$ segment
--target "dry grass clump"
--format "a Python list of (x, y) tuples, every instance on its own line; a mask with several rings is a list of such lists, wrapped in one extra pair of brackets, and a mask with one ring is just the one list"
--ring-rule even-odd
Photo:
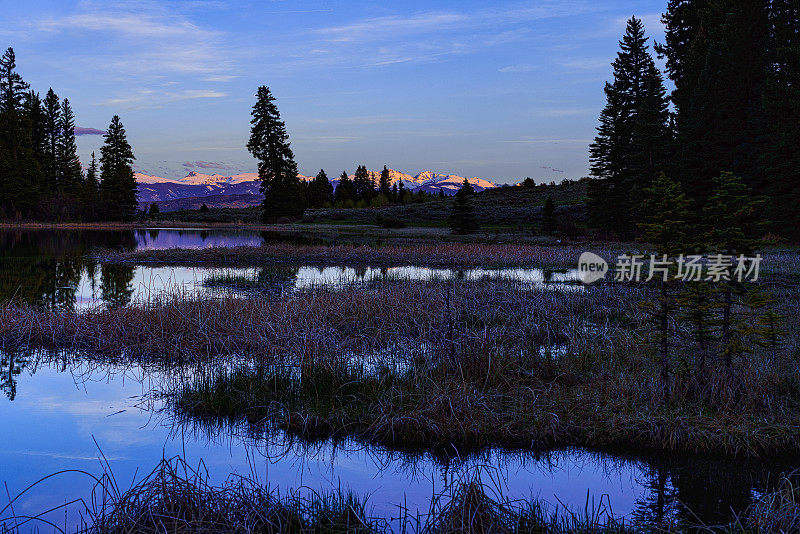
[[(129, 534), (206, 533), (210, 534), (251, 533), (271, 534), (275, 533), (322, 534), (326, 533), (377, 534), (389, 532), (431, 534), (568, 534), (590, 534), (635, 532), (600, 508), (577, 516), (568, 511), (548, 512), (546, 506), (536, 501), (516, 501), (489, 497), (490, 489), (476, 477), (472, 480), (456, 482), (443, 493), (432, 496), (429, 510), (411, 510), (399, 504), (399, 517), (373, 517), (364, 500), (342, 490), (322, 494), (309, 491), (281, 497), (253, 477), (233, 476), (221, 485), (212, 485), (205, 467), (192, 468), (181, 456), (162, 460), (152, 472), (126, 490), (120, 490), (107, 464), (105, 474), (96, 481), (88, 501), (74, 501), (69, 505), (80, 506), (82, 521), (74, 530), (80, 534)], [(32, 518), (12, 516), (2, 517), (0, 532), (16, 534), (31, 526)], [(48, 520), (48, 513), (57, 512), (59, 508), (37, 515), (35, 519), (59, 532), (66, 531)]]
[(83, 532), (103, 534), (189, 532), (262, 532), (266, 533), (299, 531), (303, 524), (303, 518), (283, 505), (264, 487), (247, 478), (235, 478), (223, 487), (211, 487), (206, 473), (201, 469), (193, 469), (181, 458), (162, 460), (155, 470), (129, 490), (120, 493), (111, 477), (106, 477), (94, 489), (95, 496), (102, 494), (101, 502), (94, 501), (93, 506), (87, 509), (88, 524)]
[[(471, 450), (498, 444), (524, 448), (562, 445), (631, 447), (756, 456), (800, 451), (800, 378), (791, 353), (795, 348), (790, 335), (779, 352), (757, 348), (730, 366), (707, 366), (703, 390), (693, 386), (693, 375), (676, 376), (670, 403), (664, 403), (652, 346), (647, 342), (647, 317), (639, 303), (648, 298), (648, 289), (610, 284), (582, 291), (525, 288), (510, 281), (405, 282), (389, 280), (342, 290), (307, 290), (281, 300), (266, 298), (193, 299), (175, 296), (123, 308), (99, 308), (84, 312), (48, 310), (13, 304), (0, 305), (0, 343), (5, 350), (28, 347), (82, 352), (96, 358), (134, 358), (145, 363), (224, 363), (225, 373), (205, 376), (182, 392), (182, 410), (190, 417), (259, 420), (305, 436), (354, 436), (365, 441), (406, 448), (460, 447)], [(253, 369), (269, 369), (271, 365), (291, 370), (289, 378), (252, 374)]]
[(781, 477), (777, 489), (761, 496), (751, 508), (746, 517), (744, 526), (739, 525), (743, 531), (766, 534), (779, 534), (800, 532), (800, 473), (794, 472)]
[[(295, 356), (375, 350), (407, 339), (418, 345), (427, 343), (457, 347), (460, 337), (482, 339), (485, 344), (526, 346), (532, 349), (574, 338), (577, 343), (606, 342), (619, 328), (607, 323), (611, 317), (637, 311), (629, 292), (608, 288), (591, 298), (583, 293), (525, 289), (511, 282), (438, 283), (432, 282), (411, 284), (390, 280), (358, 289), (304, 291), (283, 300), (264, 298), (243, 299), (227, 296), (217, 299), (193, 299), (179, 295), (165, 296), (140, 305), (112, 308), (96, 308), (85, 311), (45, 309), (14, 303), (0, 304), (0, 342), (6, 350), (19, 347), (65, 349), (109, 356), (116, 355), (153, 359), (202, 361), (214, 357), (252, 357), (268, 359), (288, 353)], [(591, 319), (604, 326), (588, 333), (585, 324)]]
[[(409, 246), (395, 246), (375, 247), (363, 245), (299, 245), (287, 243), (274, 243), (256, 247), (247, 246), (235, 247), (213, 247), (200, 250), (192, 249), (176, 249), (129, 251), (99, 250), (92, 255), (99, 261), (106, 263), (126, 263), (168, 265), (241, 266), (258, 266), (267, 264), (282, 263), (325, 265), (370, 265), (375, 267), (405, 265), (448, 267), (576, 267), (580, 254), (587, 250), (587, 246), (545, 246), (514, 244), (492, 244), (428, 243)], [(616, 256), (617, 252), (589, 247), (602, 256), (610, 258)]]

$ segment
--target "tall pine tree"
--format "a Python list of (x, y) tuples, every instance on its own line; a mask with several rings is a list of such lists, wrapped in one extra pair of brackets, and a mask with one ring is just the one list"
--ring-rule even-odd
[(769, 20), (770, 2), (745, 2), (738, 0), (707, 0), (703, 1), (672, 0), (663, 19), (667, 28), (666, 45), (659, 49), (667, 58), (668, 72), (675, 85), (672, 98), (676, 108), (676, 153), (678, 170), (684, 191), (697, 208), (701, 208), (712, 193), (714, 178), (724, 171), (731, 171), (743, 177), (750, 186), (760, 190), (765, 187), (768, 177), (762, 172), (759, 160), (765, 144), (764, 114), (762, 101), (766, 83), (770, 29)]
[(769, 49), (769, 60), (764, 100), (767, 127), (766, 150), (762, 160), (764, 175), (771, 179), (766, 191), (772, 198), (767, 215), (778, 232), (794, 241), (800, 241), (800, 153), (797, 142), (800, 137), (800, 2), (796, 0), (772, 0), (772, 10), (770, 15), (771, 37)]
[(353, 183), (346, 171), (343, 171), (341, 175), (335, 191), (335, 202), (342, 206), (349, 202), (353, 202), (355, 199), (355, 192)]
[(62, 103), (59, 129), (61, 133), (57, 148), (58, 188), (61, 192), (67, 194), (75, 200), (80, 200), (83, 194), (84, 180), (80, 161), (77, 154), (77, 144), (76, 140), (74, 116), (68, 99), (65, 98)]
[(95, 154), (93, 151), (91, 157), (91, 161), (87, 170), (83, 193), (84, 215), (87, 220), (92, 221), (96, 220), (98, 213), (98, 203), (100, 192), (100, 185), (98, 173), (98, 166)]
[(252, 110), (251, 133), (247, 148), (258, 161), (259, 177), (261, 184), (261, 192), (264, 197), (262, 204), (262, 219), (267, 223), (283, 217), (293, 218), (301, 216), (304, 210), (304, 205), (297, 167), (290, 145), (284, 122), (282, 121), (273, 96), (267, 86), (260, 86), (257, 92), (257, 100)]
[(14, 217), (29, 217), (39, 203), (40, 169), (33, 147), (32, 126), (31, 122), (24, 112), (24, 104), (29, 88), (16, 69), (16, 57), (12, 48), (8, 48), (0, 59), (0, 211)]
[[(662, 173), (643, 192), (642, 219), (640, 223), (641, 239), (654, 246), (658, 254), (671, 260), (684, 253), (689, 229), (687, 225), (689, 212), (689, 202), (682, 191), (680, 183), (672, 180)], [(677, 301), (674, 291), (674, 272), (670, 269), (667, 275), (657, 280), (659, 289), (657, 302), (646, 302), (651, 312), (651, 319), (655, 329), (658, 348), (661, 386), (664, 400), (669, 400), (671, 385), (671, 350), (670, 341), (673, 319), (677, 306)]]
[(366, 167), (366, 166), (361, 165), (358, 166), (353, 179), (353, 185), (356, 199), (367, 203), (371, 201), (375, 194), (375, 185), (372, 177)]
[(670, 140), (668, 103), (662, 77), (651, 56), (641, 20), (634, 18), (629, 19), (625, 35), (620, 43), (620, 51), (613, 65), (614, 81), (605, 85), (607, 104), (601, 114), (597, 137), (591, 147), (592, 174), (602, 182), (590, 186), (589, 212), (596, 225), (615, 232), (622, 238), (631, 238), (636, 230), (637, 213), (643, 189), (664, 169), (668, 161)]
[(47, 188), (50, 193), (56, 191), (58, 184), (59, 169), (57, 159), (57, 152), (61, 137), (61, 107), (59, 98), (51, 87), (45, 97), (43, 104), (45, 115), (46, 152), (45, 163), (43, 167), (43, 171), (48, 185)]
[(309, 185), (309, 197), (308, 201), (309, 207), (317, 208), (332, 204), (334, 199), (333, 187), (329, 180), (325, 171), (321, 169), (319, 172)]
[(478, 222), (473, 213), (472, 198), (475, 193), (474, 189), (465, 177), (460, 189), (456, 194), (453, 203), (450, 218), (450, 228), (452, 233), (462, 235), (474, 233), (478, 230), (479, 226)]
[(104, 138), (104, 143), (101, 149), (100, 167), (101, 171), (100, 196), (102, 207), (103, 215), (107, 220), (124, 221), (130, 221), (134, 219), (138, 210), (137, 189), (132, 164), (135, 159), (132, 149), (127, 140), (126, 133), (118, 115), (114, 115)]
[(379, 193), (384, 195), (387, 199), (392, 197), (391, 182), (390, 173), (387, 167), (385, 165), (381, 172), (379, 180)]

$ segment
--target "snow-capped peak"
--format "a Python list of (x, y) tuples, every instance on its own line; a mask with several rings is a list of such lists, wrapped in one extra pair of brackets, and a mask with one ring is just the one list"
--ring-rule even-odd
[[(171, 184), (187, 186), (205, 186), (208, 190), (213, 187), (222, 188), (238, 184), (255, 182), (258, 178), (258, 173), (244, 173), (227, 176), (220, 174), (210, 175), (191, 171), (183, 178), (175, 180), (141, 173), (135, 173), (136, 182), (143, 185), (166, 184)], [(464, 177), (452, 174), (442, 174), (431, 171), (424, 171), (416, 175), (411, 175), (389, 168), (390, 185), (402, 183), (405, 188), (412, 191), (421, 190), (434, 193), (441, 190), (448, 194), (456, 192), (462, 185)], [(490, 181), (474, 177), (467, 180), (478, 191), (499, 187)], [(381, 174), (379, 171), (368, 171), (377, 186)], [(338, 185), (339, 179), (338, 175), (328, 177), (334, 187)], [(313, 176), (298, 175), (299, 179), (307, 182), (313, 180)], [(350, 175), (351, 180), (355, 177)]]

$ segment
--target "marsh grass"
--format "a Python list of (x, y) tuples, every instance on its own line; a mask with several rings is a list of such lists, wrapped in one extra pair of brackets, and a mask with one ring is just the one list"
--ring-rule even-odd
[[(765, 350), (754, 343), (746, 358), (737, 359), (731, 368), (709, 364), (701, 389), (690, 368), (675, 376), (670, 402), (665, 404), (648, 334), (647, 316), (640, 303), (651, 297), (646, 287), (606, 284), (582, 292), (524, 287), (517, 282), (496, 280), (411, 282), (386, 280), (339, 291), (324, 289), (302, 290), (284, 299), (252, 298), (197, 299), (181, 295), (159, 298), (137, 306), (93, 309), (85, 312), (49, 310), (9, 303), (0, 307), (0, 342), (5, 350), (32, 348), (78, 352), (90, 358), (132, 359), (144, 363), (209, 365), (212, 369), (181, 389), (175, 404), (185, 416), (262, 422), (308, 437), (351, 436), (370, 443), (409, 449), (458, 447), (467, 450), (499, 445), (527, 449), (553, 446), (620, 447), (751, 456), (800, 452), (800, 371), (797, 366), (797, 316), (784, 309), (786, 340), (778, 350)], [(793, 307), (798, 294), (789, 290), (778, 303)], [(692, 347), (675, 347), (690, 357)]]
[(78, 507), (81, 519), (78, 525), (61, 527), (51, 520), (53, 513), (58, 514), (62, 506), (35, 516), (15, 516), (12, 503), (33, 492), (52, 475), (32, 485), (0, 511), (0, 532), (17, 534), (41, 525), (57, 532), (75, 532), (83, 534), (162, 534), (178, 532), (205, 533), (342, 533), (377, 534), (389, 532), (404, 534), (614, 534), (656, 532), (666, 533), (695, 532), (783, 534), (797, 531), (800, 524), (800, 498), (796, 473), (783, 475), (776, 489), (756, 498), (747, 510), (730, 524), (710, 526), (699, 523), (692, 524), (667, 517), (655, 523), (617, 517), (603, 498), (598, 503), (588, 495), (583, 509), (575, 510), (549, 505), (537, 499), (513, 500), (503, 497), (501, 486), (492, 476), (482, 477), (482, 467), (470, 471), (431, 497), (428, 510), (412, 510), (400, 502), (390, 516), (376, 516), (368, 500), (342, 488), (319, 492), (304, 487), (282, 496), (254, 475), (232, 475), (223, 483), (214, 485), (204, 465), (191, 466), (181, 456), (163, 460), (148, 474), (124, 489), (117, 481), (108, 462), (102, 461), (104, 472), (98, 477), (85, 473), (93, 482), (88, 499), (77, 499), (63, 506)]
[[(375, 534), (387, 532), (431, 534), (502, 533), (554, 533), (616, 533), (645, 531), (615, 518), (601, 505), (595, 508), (587, 503), (585, 510), (577, 514), (561, 508), (552, 509), (538, 501), (512, 501), (501, 496), (496, 488), (482, 482), (478, 473), (473, 473), (431, 497), (428, 510), (411, 510), (400, 503), (391, 517), (375, 517), (367, 500), (341, 488), (319, 494), (306, 487), (283, 497), (253, 476), (232, 476), (221, 485), (213, 485), (204, 465), (190, 466), (181, 456), (162, 460), (153, 471), (126, 489), (121, 489), (107, 462), (103, 462), (105, 473), (95, 479), (89, 499), (73, 501), (69, 506), (78, 506), (82, 519), (77, 528), (60, 527), (41, 514), (34, 519), (7, 514), (12, 508), (7, 506), (0, 517), (0, 533), (17, 533), (30, 529), (37, 521), (59, 532), (74, 531), (82, 534), (177, 533), (352, 533)], [(26, 493), (37, 489), (35, 483)]]
[(795, 532), (800, 532), (800, 473), (794, 472), (782, 476), (776, 490), (763, 495), (753, 504), (743, 520), (738, 521), (736, 527), (744, 532), (784, 533)]
[(321, 245), (299, 245), (287, 243), (271, 243), (258, 247), (212, 247), (200, 250), (192, 249), (143, 250), (139, 251), (96, 250), (91, 256), (104, 263), (127, 263), (184, 266), (204, 265), (209, 266), (256, 266), (274, 264), (346, 265), (351, 266), (369, 265), (377, 267), (407, 265), (443, 267), (543, 267), (554, 268), (575, 267), (582, 252), (590, 250), (610, 259), (619, 253), (607, 247), (579, 246), (546, 246), (515, 244), (498, 244), (424, 243), (411, 246)]
[(229, 272), (220, 274), (214, 274), (203, 279), (202, 285), (209, 288), (220, 288), (249, 291), (252, 290), (279, 290), (288, 285), (293, 284), (295, 280), (295, 276), (291, 269), (279, 267), (261, 268), (258, 272), (246, 274), (234, 273)]

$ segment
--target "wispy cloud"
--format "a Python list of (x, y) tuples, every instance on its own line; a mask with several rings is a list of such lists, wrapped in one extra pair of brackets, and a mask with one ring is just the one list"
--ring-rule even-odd
[(527, 64), (519, 64), (517, 65), (511, 65), (497, 69), (500, 73), (525, 73), (533, 71), (537, 68), (535, 65)]
[(566, 0), (561, 2), (545, 1), (535, 6), (518, 5), (474, 10), (438, 10), (360, 19), (349, 23), (311, 30), (308, 53), (297, 59), (296, 63), (313, 63), (360, 62), (362, 66), (383, 66), (401, 63), (439, 61), (448, 56), (465, 54), (524, 39), (532, 33), (530, 28), (520, 26), (534, 21), (586, 12), (597, 8), (584, 0)]
[(334, 42), (359, 42), (376, 41), (423, 33), (456, 30), (461, 31), (495, 27), (511, 23), (521, 23), (548, 18), (571, 15), (591, 9), (587, 2), (576, 0), (558, 2), (544, 1), (533, 7), (512, 7), (484, 9), (466, 12), (446, 11), (431, 11), (402, 16), (387, 16), (363, 19), (352, 23), (314, 30), (319, 34)]
[(576, 70), (583, 70), (590, 71), (602, 69), (608, 69), (614, 58), (590, 58), (570, 59), (559, 62), (559, 65), (565, 68)]
[(198, 160), (199, 161), (187, 162), (183, 163), (182, 167), (189, 168), (213, 169), (230, 170), (234, 168), (226, 163), (213, 162)]
[(592, 139), (566, 138), (529, 137), (510, 140), (502, 140), (497, 142), (500, 143), (517, 144), (540, 145), (551, 145), (555, 144), (572, 145), (587, 145), (591, 143)]
[(358, 42), (373, 41), (430, 31), (441, 31), (463, 26), (469, 19), (468, 15), (456, 13), (438, 12), (427, 12), (408, 16), (390, 16), (370, 18), (343, 25), (319, 29), (314, 31), (332, 42)]
[[(187, 7), (183, 2), (165, 3), (151, 0), (116, 2), (80, 2), (76, 11), (63, 15), (41, 18), (30, 23), (41, 39), (70, 40), (74, 45), (70, 65), (83, 71), (101, 71), (104, 80), (135, 80), (137, 87), (154, 90), (167, 84), (190, 86), (191, 90), (160, 94), (156, 91), (145, 96), (154, 98), (154, 103), (195, 98), (217, 98), (226, 95), (218, 91), (199, 89), (203, 82), (224, 82), (234, 79), (235, 62), (224, 33), (213, 28), (203, 27), (192, 21), (181, 7)], [(104, 103), (129, 105), (142, 101), (142, 95), (117, 95)]]
[(209, 99), (222, 98), (229, 95), (223, 92), (212, 90), (204, 90), (162, 91), (150, 89), (141, 89), (136, 92), (125, 96), (108, 99), (102, 102), (103, 105), (115, 107), (121, 106), (127, 109), (137, 109), (158, 107), (168, 103), (190, 100), (201, 99)]

